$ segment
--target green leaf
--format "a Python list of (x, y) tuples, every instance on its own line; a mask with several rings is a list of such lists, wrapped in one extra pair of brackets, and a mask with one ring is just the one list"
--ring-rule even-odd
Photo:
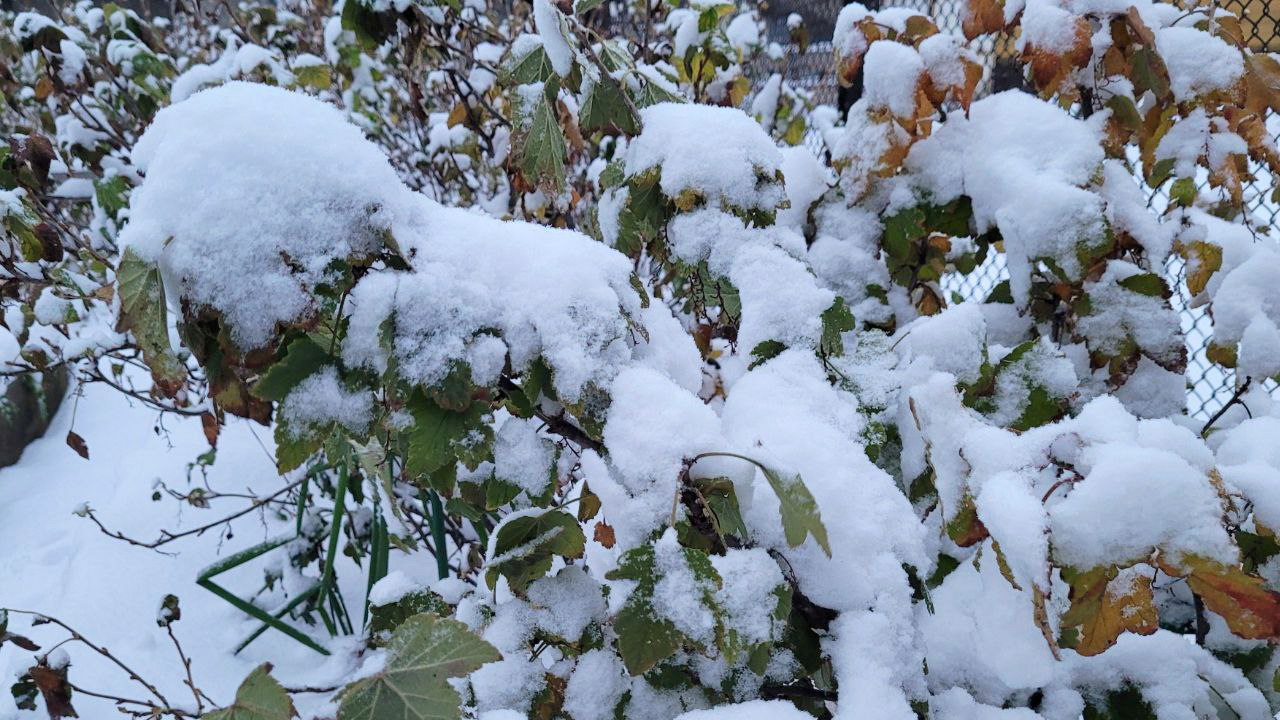
[(1134, 96), (1141, 96), (1146, 90), (1151, 90), (1157, 99), (1163, 98), (1168, 94), (1170, 89), (1167, 70), (1163, 60), (1152, 48), (1144, 48), (1134, 52), (1131, 58), (1132, 70), (1131, 80), (1134, 84)]
[(332, 357), (312, 339), (307, 336), (300, 336), (288, 345), (285, 356), (268, 368), (252, 390), (253, 394), (262, 399), (279, 402), (284, 400), (291, 390), (308, 377), (332, 361)]
[(722, 540), (727, 536), (735, 537), (744, 542), (750, 539), (749, 531), (742, 517), (733, 482), (726, 477), (698, 478), (693, 481), (699, 493), (704, 499), (716, 522), (718, 532)]
[(131, 331), (136, 339), (156, 383), (168, 393), (176, 392), (177, 387), (186, 380), (186, 367), (177, 357), (169, 343), (166, 300), (161, 275), (156, 264), (143, 259), (131, 248), (125, 248), (116, 272), (117, 292), (120, 302), (120, 314), (117, 331), (122, 332)]
[(521, 592), (532, 582), (546, 575), (551, 567), (553, 554), (569, 559), (581, 557), (585, 549), (585, 537), (576, 518), (564, 511), (550, 510), (540, 514), (519, 516), (509, 520), (497, 528), (492, 557), (487, 559), (486, 580), (490, 588), (495, 587), (499, 575), (506, 577), (512, 589)]
[(460, 696), (447, 680), (464, 677), (487, 663), (501, 660), (499, 652), (458, 621), (423, 613), (409, 619), (396, 630), (388, 644), (389, 660), (382, 671), (349, 685), (342, 691), (337, 720), (457, 720), (462, 717)]
[(1119, 281), (1119, 285), (1130, 291), (1146, 296), (1159, 298), (1164, 296), (1166, 289), (1164, 282), (1158, 275), (1151, 273), (1142, 273), (1130, 276)]
[(447, 615), (451, 609), (438, 594), (426, 589), (409, 592), (396, 602), (370, 608), (369, 630), (371, 634), (394, 631), (415, 616), (427, 612), (442, 616)]
[(332, 84), (332, 78), (331, 71), (328, 65), (320, 64), (314, 64), (295, 69), (295, 83), (302, 87), (315, 90), (321, 90), (329, 88)]
[(1142, 126), (1142, 118), (1133, 100), (1125, 95), (1115, 94), (1106, 103), (1106, 107), (1111, 109), (1114, 115), (1121, 125), (1132, 131), (1139, 131)]
[[(366, 52), (373, 52), (389, 36), (388, 20), (383, 14), (375, 11), (362, 0), (353, 0), (344, 4), (341, 16), (341, 26), (343, 30), (353, 32), (357, 40)], [(390, 28), (394, 29), (395, 19), (390, 18)]]
[(517, 114), (526, 129), (516, 137), (520, 169), (530, 182), (557, 192), (565, 186), (565, 157), (567, 152), (565, 140), (553, 107), (558, 89), (558, 82), (553, 78), (547, 82), (543, 92), (530, 92), (527, 84), (517, 89), (519, 110)]
[(543, 47), (539, 45), (519, 58), (514, 60), (508, 65), (504, 67), (500, 81), (505, 86), (513, 86), (533, 83), (546, 82), (555, 75), (548, 55)]
[(1064, 415), (1068, 406), (1066, 399), (1053, 397), (1046, 389), (1039, 385), (1031, 389), (1026, 407), (1020, 416), (1010, 427), (1014, 430), (1021, 432), (1045, 425), (1058, 419)]
[(1150, 168), (1147, 183), (1151, 188), (1156, 188), (1162, 185), (1172, 174), (1176, 165), (1176, 158), (1170, 157), (1155, 162)]
[[(657, 566), (654, 545), (645, 545), (626, 552), (620, 560), (618, 568), (607, 574), (609, 580), (631, 580), (637, 583), (614, 620), (613, 627), (618, 636), (618, 651), (628, 672), (634, 676), (644, 674), (677, 652), (684, 644), (685, 638), (671, 621), (658, 615), (653, 604), (653, 595), (660, 576)], [(701, 555), (705, 561), (706, 554), (696, 550), (681, 548), (688, 560), (691, 554)], [(706, 565), (713, 576), (715, 572), (707, 560)], [(690, 568), (696, 572), (694, 565), (690, 562)], [(719, 577), (715, 576), (715, 583), (719, 584)]]
[(201, 716), (206, 720), (290, 720), (296, 713), (290, 696), (270, 674), (272, 667), (269, 663), (264, 663), (250, 673), (237, 690), (234, 705)]
[(752, 361), (747, 369), (752, 369), (776, 357), (786, 350), (786, 346), (781, 342), (774, 340), (765, 340), (755, 346), (751, 352)]
[(627, 135), (635, 135), (639, 130), (638, 120), (633, 114), (617, 83), (607, 78), (602, 77), (594, 83), (587, 93), (583, 101), (579, 117), (580, 128), (587, 131), (616, 129)]
[(909, 208), (885, 219), (884, 228), (883, 248), (890, 257), (900, 263), (904, 262), (913, 255), (913, 244), (925, 236), (925, 212), (919, 208)]
[(414, 424), (407, 432), (409, 442), (406, 469), (410, 476), (426, 475), (457, 461), (464, 441), (472, 431), (482, 425), (484, 409), (478, 404), (474, 405), (464, 413), (449, 411), (427, 397), (419, 388), (412, 393), (406, 406), (414, 419)]
[(122, 176), (117, 175), (107, 179), (96, 181), (94, 185), (95, 196), (99, 205), (111, 218), (116, 219), (120, 211), (128, 206), (128, 198), (131, 187), (128, 181)]
[(317, 433), (310, 433), (304, 432), (296, 433), (288, 423), (282, 419), (278, 419), (273, 433), (276, 445), (276, 468), (279, 473), (286, 473), (301, 466), (317, 452), (323, 446), (323, 436)]
[(576, 0), (574, 7), (574, 12), (577, 14), (583, 14), (600, 6), (603, 2), (603, 0)]
[(1169, 191), (1170, 199), (1177, 205), (1183, 207), (1189, 207), (1193, 204), (1197, 194), (1197, 188), (1193, 177), (1182, 177), (1174, 181)]
[(616, 249), (629, 256), (635, 257), (645, 248), (647, 244), (656, 238), (665, 220), (664, 205), (657, 178), (655, 174), (651, 177), (639, 177), (629, 181), (627, 200), (619, 214), (619, 229)]
[(820, 343), (820, 349), (823, 354), (829, 356), (838, 356), (844, 353), (842, 333), (852, 331), (855, 327), (855, 319), (845, 303), (842, 297), (837, 297), (831, 307), (822, 313), (822, 333)]
[(789, 480), (784, 480), (776, 471), (760, 466), (763, 473), (780, 501), (780, 509), (785, 537), (790, 547), (797, 547), (803, 543), (810, 534), (829, 558), (831, 554), (827, 531), (822, 521), (816, 502), (799, 475)]
[(657, 82), (650, 78), (644, 77), (641, 84), (640, 90), (635, 99), (637, 107), (641, 109), (660, 103), (681, 103), (688, 102), (685, 98), (668, 90)]

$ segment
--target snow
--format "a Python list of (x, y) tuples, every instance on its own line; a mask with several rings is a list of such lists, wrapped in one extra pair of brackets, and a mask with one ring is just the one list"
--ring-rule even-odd
[(930, 79), (935, 85), (946, 87), (961, 87), (965, 84), (964, 60), (977, 61), (976, 55), (966, 48), (963, 37), (953, 33), (941, 32), (924, 39), (919, 45), (918, 51), (924, 63)]
[(1245, 376), (1266, 377), (1276, 362), (1275, 352), (1280, 349), (1275, 323), (1280, 317), (1280, 254), (1272, 242), (1254, 243), (1246, 240), (1242, 246), (1224, 246), (1222, 270), (1214, 276), (1215, 282), (1208, 288), (1213, 301), (1213, 342), (1221, 346), (1230, 347), (1240, 344), (1239, 369)]
[(553, 478), (551, 474), (555, 456), (555, 449), (552, 441), (539, 435), (540, 421), (510, 417), (503, 422), (496, 435), (494, 446), (494, 473), (497, 478), (517, 486), (530, 498), (539, 497), (545, 494)]
[[(1064, 499), (1049, 508), (1055, 559), (1072, 567), (1084, 569), (1115, 564), (1123, 566), (1145, 559), (1155, 549), (1160, 549), (1175, 562), (1184, 554), (1204, 556), (1227, 564), (1236, 561), (1236, 552), (1221, 522), (1222, 506), (1207, 476), (1171, 452), (1149, 448), (1140, 449), (1116, 443), (1099, 445), (1087, 451), (1077, 465), (1086, 476)], [(1149, 509), (1153, 502), (1158, 502), (1162, 512), (1152, 513)]]
[(873, 42), (866, 53), (864, 75), (864, 97), (872, 107), (887, 108), (896, 118), (913, 119), (916, 114), (916, 93), (920, 86), (925, 69), (924, 61), (915, 49), (905, 44), (885, 40)]
[(1126, 279), (1144, 273), (1142, 269), (1129, 262), (1114, 260), (1108, 262), (1101, 278), (1094, 282), (1085, 282), (1085, 291), (1090, 299), (1093, 312), (1080, 318), (1078, 325), (1080, 334), (1089, 342), (1090, 349), (1113, 355), (1123, 354), (1125, 342), (1132, 340), (1151, 357), (1168, 365), (1176, 364), (1184, 350), (1184, 342), (1181, 335), (1178, 316), (1162, 298), (1139, 294), (1119, 284)]
[[(640, 137), (604, 141), (630, 182), (653, 179), (677, 210), (664, 224), (664, 252), (632, 260), (583, 233), (491, 217), (521, 205), (502, 194), (453, 209), (407, 189), (381, 150), (336, 108), (294, 92), (227, 80), (286, 67), (274, 49), (230, 44), (212, 64), (186, 67), (164, 109), (121, 168), (136, 186), (120, 244), (161, 267), (171, 307), (219, 315), (238, 349), (275, 351), (281, 330), (310, 330), (321, 312), (347, 323), (338, 363), (310, 375), (279, 404), (277, 418), (295, 429), (336, 423), (358, 435), (385, 409), (397, 431), (411, 422), (392, 396), (351, 390), (357, 377), (432, 388), (459, 375), (489, 389), (543, 361), (553, 374), (538, 408), (599, 435), (600, 445), (557, 439), (554, 425), (495, 411), (493, 458), (460, 476), (468, 493), (493, 477), (521, 488), (512, 512), (496, 512), (485, 553), (457, 548), (462, 565), (481, 568), (521, 557), (562, 528), (496, 556), (496, 538), (507, 522), (545, 512), (540, 497), (571, 513), (590, 487), (617, 542), (588, 541), (585, 558), (557, 562), (526, 588), (479, 589), (456, 577), (429, 584), (420, 556), (398, 552), (368, 598), (381, 606), (428, 587), (457, 608), (455, 614), (504, 656), (456, 683), (471, 718), (509, 720), (532, 714), (534, 698), (562, 696), (570, 720), (807, 718), (789, 702), (754, 700), (713, 708), (701, 688), (677, 692), (625, 674), (610, 621), (635, 583), (599, 581), (627, 550), (651, 544), (657, 566), (652, 608), (693, 642), (671, 660), (697, 682), (743, 702), (803, 671), (791, 650), (773, 646), (763, 675), (716, 649), (720, 641), (751, 647), (779, 639), (778, 590), (787, 586), (832, 614), (819, 639), (839, 698), (826, 707), (836, 720), (915, 718), (921, 703), (946, 720), (1075, 720), (1107, 690), (1134, 687), (1164, 720), (1210, 716), (1226, 702), (1243, 718), (1269, 717), (1267, 698), (1240, 672), (1174, 632), (1127, 636), (1095, 658), (1052, 646), (1070, 597), (1058, 568), (1123, 567), (1121, 587), (1193, 556), (1233, 566), (1241, 559), (1230, 532), (1280, 530), (1280, 408), (1258, 387), (1204, 439), (1186, 414), (1183, 327), (1169, 303), (1123, 284), (1162, 266), (1175, 244), (1203, 240), (1222, 250), (1222, 265), (1196, 303), (1210, 306), (1216, 343), (1238, 350), (1239, 378), (1280, 375), (1280, 250), (1273, 238), (1184, 209), (1154, 216), (1128, 166), (1103, 152), (1104, 112), (1086, 121), (1024, 93), (998, 93), (909, 136), (920, 90), (961, 84), (969, 51), (957, 35), (867, 43), (860, 22), (902, 33), (917, 11), (848, 5), (836, 21), (836, 53), (866, 63), (866, 92), (840, 129), (829, 107), (809, 117), (844, 166), (838, 178), (809, 148), (779, 148), (762, 125), (737, 109), (687, 103), (645, 107)], [(0, 471), (0, 577), (34, 578), (5, 589), (3, 603), (39, 607), (147, 666), (167, 693), (183, 693), (183, 672), (154, 623), (157, 597), (182, 592), (184, 617), (176, 626), (210, 695), (225, 701), (251, 666), (270, 659), (286, 685), (335, 685), (382, 668), (388, 654), (303, 626), (334, 654), (325, 660), (272, 631), (235, 658), (229, 649), (254, 623), (193, 583), (192, 569), (294, 528), (286, 513), (251, 513), (220, 533), (168, 543), (178, 559), (105, 539), (85, 514), (138, 538), (205, 522), (213, 513), (172, 502), (160, 489), (201, 483), (238, 496), (279, 490), (269, 439), (232, 417), (199, 479), (190, 461), (210, 448), (196, 419), (156, 418), (99, 385), (89, 385), (15, 467)], [(939, 204), (968, 195), (977, 232), (1000, 231), (1014, 304), (958, 303), (923, 317), (905, 288), (890, 281), (881, 248), (884, 217), (921, 203)], [(1132, 6), (1157, 31), (1178, 99), (1193, 104), (1240, 83), (1239, 53), (1144, 0)], [(711, 574), (682, 545), (685, 479), (725, 478), (732, 482), (748, 537), (710, 555)], [(737, 337), (692, 338), (703, 319), (651, 278), (667, 263), (703, 267), (739, 291)], [(1005, 15), (1023, 14), (1023, 46), (1065, 54), (1076, 46), (1075, 19), (1128, 12), (1128, 0), (1008, 0)], [(1191, 178), (1202, 154), (1215, 167), (1242, 151), (1244, 141), (1222, 121), (1190, 109), (1154, 151)], [(51, 327), (89, 306), (61, 288), (43, 290), (29, 318), (10, 306), (0, 333), (0, 360), (13, 359), (29, 329), (32, 346), (62, 342)], [(831, 545), (787, 542), (780, 499), (756, 464), (707, 452), (743, 454), (812, 492)], [(697, 0), (667, 14), (675, 51), (705, 42), (746, 52), (761, 42), (757, 11), (740, 12), (721, 37), (700, 31), (697, 14), (715, 4)], [(512, 57), (544, 47), (558, 75), (572, 77), (577, 52), (557, 2), (534, 0), (537, 33), (516, 40)], [(1059, 327), (1027, 311), (1033, 273), (1084, 288), (1093, 309)], [(110, 689), (120, 679), (108, 664), (72, 645), (50, 659), (73, 665), (77, 684)], [(819, 350), (823, 314), (840, 295), (860, 325), (843, 336), (843, 356)], [(283, 577), (254, 601), (274, 610), (309, 580), (282, 558), (271, 558), (267, 577)], [(432, 114), (426, 148), (459, 157), (474, 135)], [(1037, 428), (1012, 430), (1041, 390), (1069, 414)], [(358, 608), (366, 575), (348, 555), (338, 557), (338, 592)], [(596, 209), (603, 237), (615, 240), (627, 190), (609, 191)], [(989, 535), (959, 548), (945, 525), (970, 508)], [(777, 75), (751, 105), (768, 127), (786, 88)], [(1168, 627), (1190, 593), (1178, 583), (1156, 589)], [(1209, 650), (1247, 649), (1214, 613)], [(1142, 251), (1100, 262), (1085, 251), (1113, 238)], [(336, 714), (331, 696), (298, 698), (302, 718)], [(258, 563), (223, 578), (238, 594), (262, 582)], [(316, 286), (354, 276), (340, 312)], [(901, 172), (869, 182), (887, 156), (912, 145)], [(75, 425), (93, 452), (87, 465), (59, 439)], [(85, 331), (66, 341), (67, 353), (106, 343), (107, 331)], [(0, 676), (22, 668), (29, 655), (0, 647)], [(943, 562), (958, 565), (920, 600), (919, 583)], [(595, 187), (607, 162), (589, 156), (576, 169)], [(93, 133), (62, 118), (62, 149)], [(109, 713), (109, 703), (77, 694), (84, 717)], [(118, 40), (108, 55), (127, 64), (142, 47)], [(751, 351), (771, 340), (786, 348), (752, 367)], [(360, 539), (372, 509), (354, 507), (352, 537)], [(974, 237), (954, 237), (949, 260), (977, 247)], [(460, 534), (480, 549), (485, 527), (463, 523)], [(501, 62), (501, 44), (475, 48), (483, 63)], [(325, 31), (331, 60), (344, 33), (331, 21)], [(45, 645), (58, 641), (56, 627), (30, 630)], [(101, 597), (119, 598), (122, 611), (103, 616)], [(998, 366), (989, 395), (968, 396)], [(1274, 561), (1257, 570), (1271, 584), (1280, 573)], [(720, 72), (711, 97), (740, 69)], [(364, 58), (362, 84), (381, 60)], [(0, 718), (16, 712), (0, 693)], [(484, 89), (493, 73), (471, 74)]]
[(230, 44), (216, 62), (209, 64), (196, 64), (186, 70), (174, 80), (170, 92), (172, 103), (178, 103), (189, 98), (203, 87), (220, 83), (239, 77), (245, 77), (261, 66), (270, 70), (278, 83), (287, 84), (293, 80), (293, 76), (272, 50), (253, 44), (238, 45)]
[(369, 597), (370, 606), (379, 607), (390, 605), (398, 602), (407, 595), (422, 589), (420, 585), (401, 570), (396, 570), (390, 572), (370, 588)]
[(1193, 28), (1179, 26), (1156, 29), (1156, 47), (1168, 70), (1171, 90), (1178, 102), (1191, 102), (1204, 95), (1219, 91), (1226, 91), (1242, 79), (1244, 72), (1244, 59), (1240, 52), (1223, 40), (1206, 32)]
[(555, 72), (562, 77), (568, 77), (574, 62), (574, 52), (565, 36), (561, 26), (562, 20), (559, 12), (551, 0), (533, 0), (533, 11), (539, 38)]
[(589, 624), (604, 619), (606, 606), (601, 586), (579, 566), (570, 566), (561, 569), (555, 576), (546, 577), (533, 582), (528, 589), (528, 600), (534, 608), (534, 623), (545, 632), (572, 642), (579, 640)]
[(927, 362), (930, 368), (953, 374), (959, 382), (970, 384), (976, 382), (985, 359), (987, 342), (985, 318), (973, 303), (962, 303), (946, 310), (938, 315), (920, 318), (900, 331), (897, 351), (905, 358), (919, 358)]
[[(62, 441), (73, 422), (69, 398), (43, 438), (30, 444), (18, 465), (0, 470), (0, 522), (7, 548), (0, 556), (0, 574), (29, 581), (3, 585), (2, 605), (35, 610), (64, 621), (139, 670), (170, 699), (189, 697), (184, 672), (163, 629), (155, 625), (156, 606), (167, 592), (179, 595), (183, 618), (172, 626), (192, 662), (200, 687), (221, 704), (229, 703), (242, 679), (262, 661), (275, 663), (274, 676), (287, 685), (343, 682), (354, 669), (355, 638), (328, 639), (321, 628), (314, 638), (335, 652), (326, 659), (279, 632), (269, 631), (236, 656), (233, 647), (257, 627), (257, 622), (194, 583), (195, 569), (293, 528), (292, 519), (282, 523), (272, 514), (251, 513), (231, 523), (229, 533), (189, 537), (160, 548), (170, 556), (105, 538), (87, 519), (72, 515), (78, 505), (87, 504), (107, 527), (148, 542), (163, 528), (176, 531), (197, 527), (235, 509), (234, 500), (213, 501), (212, 509), (201, 510), (151, 498), (157, 479), (177, 490), (187, 490), (188, 464), (209, 448), (198, 419), (166, 418), (163, 432), (152, 431), (156, 414), (104, 385), (88, 385), (76, 405), (74, 428), (88, 444), (93, 462), (85, 462)], [(281, 487), (271, 455), (272, 438), (246, 421), (231, 419), (221, 432), (216, 460), (204, 470), (210, 487), (220, 492), (270, 494)], [(77, 686), (93, 689), (119, 688), (126, 680), (116, 666), (80, 645), (66, 646)], [(366, 574), (347, 558), (338, 557), (337, 576), (348, 603), (357, 607), (363, 598)], [(48, 648), (66, 636), (54, 626), (28, 627), (26, 618), (11, 614), (9, 628)], [(219, 583), (245, 595), (262, 582), (261, 562), (219, 576)], [(30, 655), (8, 644), (0, 648), (0, 676), (11, 678), (29, 662)], [(81, 717), (108, 717), (117, 713), (112, 703), (77, 693), (74, 702)], [(301, 695), (295, 700), (304, 718), (325, 699), (323, 695)], [(0, 717), (14, 717), (13, 699), (0, 692)], [(260, 597), (264, 603), (282, 603), (286, 596), (279, 591)], [(104, 614), (102, 601), (109, 596), (118, 605)]]
[(709, 647), (714, 645), (717, 619), (703, 597), (714, 592), (715, 588), (709, 581), (696, 576), (687, 561), (684, 548), (678, 543), (674, 528), (668, 528), (654, 545), (655, 573), (658, 579), (653, 591), (652, 603), (656, 616), (670, 621), (683, 635), (696, 643)]
[(797, 709), (791, 703), (777, 700), (770, 701), (754, 700), (749, 702), (721, 705), (713, 708), (688, 712), (676, 716), (674, 720), (805, 720), (811, 716)]
[(677, 385), (665, 375), (646, 367), (633, 367), (619, 374), (611, 389), (612, 402), (606, 417), (603, 437), (609, 456), (609, 467), (594, 466), (584, 455), (583, 470), (589, 486), (600, 497), (604, 516), (616, 531), (618, 546), (624, 549), (636, 546), (669, 520), (672, 500), (685, 460), (701, 452), (725, 449), (715, 412), (689, 391)]
[(724, 621), (726, 628), (737, 633), (741, 641), (754, 644), (776, 639), (782, 627), (772, 618), (778, 601), (772, 592), (784, 585), (784, 579), (775, 561), (761, 548), (746, 550), (728, 549), (725, 555), (715, 555), (711, 557), (712, 564), (722, 581), (722, 586), (716, 593), (716, 600), (724, 612)]
[[(664, 195), (674, 199), (687, 189), (697, 192), (715, 207), (726, 205), (744, 209), (773, 210), (783, 197), (780, 186), (761, 192), (751, 184), (741, 182), (740, 178), (762, 176), (770, 179), (781, 169), (782, 153), (754, 119), (738, 109), (689, 104), (661, 103), (640, 110), (644, 130), (628, 147), (624, 158), (627, 176), (636, 176), (656, 168), (661, 172), (660, 186)], [(710, 144), (702, 134), (693, 128), (715, 127), (717, 140)]]
[(1018, 41), (1023, 45), (1044, 53), (1061, 56), (1069, 54), (1073, 49), (1078, 39), (1076, 22), (1078, 18), (1070, 12), (1045, 1), (1033, 1), (1028, 3), (1022, 18), (1022, 33)]
[[(1077, 254), (1078, 245), (1096, 246), (1105, 238), (1103, 198), (1085, 188), (1104, 159), (1100, 135), (1095, 127), (1075, 119), (1062, 110), (1019, 91), (1005, 91), (972, 103), (969, 118), (954, 116), (930, 137), (914, 145), (905, 164), (936, 205), (967, 194), (972, 200), (974, 220), (979, 232), (998, 227), (1005, 245), (1013, 299), (1024, 306), (1029, 292), (1031, 261), (1043, 258), (1053, 259), (1072, 281), (1083, 273)], [(1056, 232), (1046, 233), (1043, 228), (1057, 228)]]
[(761, 43), (761, 36), (758, 21), (754, 12), (743, 12), (734, 17), (725, 28), (725, 32), (731, 47), (740, 52), (745, 54)]
[(527, 712), (535, 695), (542, 691), (546, 684), (545, 672), (540, 662), (513, 655), (496, 662), (486, 664), (469, 676), (470, 683), (477, 709), (482, 713), (497, 710), (517, 710)]
[(851, 2), (842, 7), (837, 17), (833, 32), (833, 46), (841, 57), (860, 57), (867, 49), (866, 37), (856, 25), (871, 14), (865, 6), (856, 2)]
[(637, 362), (664, 374), (682, 388), (692, 393), (700, 391), (703, 382), (702, 357), (695, 343), (680, 321), (665, 305), (654, 303), (641, 311), (641, 319), (648, 334), (648, 339), (636, 346), (635, 355)]
[(810, 210), (835, 182), (832, 174), (806, 145), (793, 147), (784, 148), (781, 168), (785, 181), (784, 188), (790, 207), (778, 211), (777, 224), (802, 233)]
[(579, 657), (565, 689), (564, 710), (574, 720), (611, 720), (614, 716), (614, 708), (628, 689), (628, 680), (620, 659), (609, 650), (593, 649)]
[(335, 422), (355, 433), (365, 432), (372, 419), (373, 398), (367, 393), (348, 391), (342, 384), (334, 367), (328, 366), (304, 379), (289, 394), (280, 405), (280, 417), (286, 421), (295, 432), (302, 434), (303, 429), (323, 426)]
[(238, 345), (245, 350), (264, 346), (277, 325), (304, 321), (316, 310), (309, 289), (329, 276), (332, 261), (377, 252), (393, 218), (408, 211), (401, 184), (382, 153), (335, 109), (306, 96), (270, 87), (236, 82), (202, 92), (161, 111), (131, 152), (134, 161), (146, 174), (146, 180), (132, 195), (130, 222), (120, 233), (121, 242), (144, 258), (161, 262), (169, 292), (221, 313)]

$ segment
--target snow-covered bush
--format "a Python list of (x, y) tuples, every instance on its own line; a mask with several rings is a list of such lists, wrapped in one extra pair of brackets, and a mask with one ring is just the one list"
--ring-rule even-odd
[[(293, 503), (288, 589), (273, 608), (314, 649), (353, 653), (348, 683), (316, 717), (643, 718), (1267, 718), (1280, 704), (1273, 642), (1280, 639), (1280, 410), (1260, 386), (1280, 372), (1280, 236), (1254, 222), (1241, 196), (1246, 177), (1280, 169), (1266, 114), (1280, 107), (1280, 61), (1245, 49), (1238, 19), (1220, 10), (1138, 0), (969, 0), (962, 37), (914, 11), (846, 5), (835, 26), (833, 72), (864, 89), (844, 119), (775, 74), (751, 100), (743, 63), (768, 48), (750, 3), (533, 2), (529, 9), (500, 3), (347, 0), (336, 11), (243, 3), (224, 20), (182, 13), (154, 28), (124, 9), (78, 4), (63, 23), (24, 13), (13, 20), (4, 163), (4, 360), (15, 374), (65, 364), (170, 412), (201, 416), (211, 443), (235, 416), (274, 426), (276, 463)], [(1214, 319), (1213, 361), (1237, 369), (1238, 398), (1205, 427), (1185, 414), (1185, 342), (1165, 269), (1183, 263), (1189, 291)], [(1014, 29), (1033, 90), (974, 98), (983, 70), (971, 48), (980, 34)], [(218, 717), (288, 718), (293, 701), (262, 669)], [(67, 665), (40, 653), (14, 695), (54, 710), (67, 698)], [(1000, 252), (1011, 275), (986, 298), (947, 298), (939, 282)], [(365, 627), (355, 624), (332, 574), (338, 551), (362, 561), (368, 572)], [(359, 647), (326, 645), (319, 622), (333, 634), (359, 634)], [(824, 158), (796, 146), (808, 130), (823, 135)], [(415, 583), (408, 568), (432, 567), (439, 581)], [(1157, 212), (1146, 197), (1160, 187), (1172, 200)], [(190, 708), (155, 707), (155, 716), (190, 717)]]

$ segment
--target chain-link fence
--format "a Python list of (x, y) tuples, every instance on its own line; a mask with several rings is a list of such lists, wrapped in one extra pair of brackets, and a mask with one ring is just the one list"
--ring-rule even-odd
[[(774, 0), (764, 12), (770, 39), (784, 44), (788, 38), (787, 19), (792, 12), (803, 16), (812, 41), (805, 53), (788, 53), (778, 60), (760, 59), (748, 70), (760, 81), (779, 71), (792, 86), (808, 94), (814, 104), (838, 106), (842, 98), (834, 74), (831, 33), (843, 0)], [(1174, 257), (1165, 269), (1175, 291), (1170, 303), (1180, 315), (1188, 349), (1188, 412), (1195, 417), (1206, 419), (1230, 400), (1236, 388), (1234, 374), (1209, 361), (1205, 354), (1212, 334), (1212, 323), (1204, 308), (1192, 308), (1180, 262)], [(1000, 90), (1024, 87), (1021, 65), (1016, 60), (1015, 38), (1004, 33), (982, 37), (974, 48), (984, 65), (984, 76), (978, 91), (978, 97)], [(1280, 3), (1275, 0), (1219, 0), (1219, 7), (1240, 17), (1245, 40), (1254, 51), (1280, 52)], [(954, 274), (942, 279), (943, 290), (966, 300), (981, 300), (1008, 275), (1003, 255), (993, 252), (982, 265), (967, 275)], [(1280, 209), (1270, 199), (1274, 182), (1266, 169), (1254, 166), (1254, 179), (1245, 185), (1243, 197), (1254, 227), (1268, 228), (1280, 221)], [(931, 16), (943, 31), (959, 32), (963, 0), (862, 0), (868, 8), (903, 7)], [(819, 156), (827, 151), (821, 135), (811, 130), (804, 143)], [(1163, 190), (1150, 193), (1153, 209), (1162, 210), (1169, 200)], [(1280, 142), (1280, 117), (1272, 115), (1267, 125)]]

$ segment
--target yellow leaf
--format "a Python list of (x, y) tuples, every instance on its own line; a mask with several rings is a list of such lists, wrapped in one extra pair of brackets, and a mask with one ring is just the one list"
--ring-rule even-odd
[(1206, 358), (1213, 362), (1228, 368), (1235, 368), (1237, 361), (1237, 356), (1236, 349), (1234, 345), (1223, 346), (1210, 342), (1206, 348)]
[(1121, 633), (1130, 632), (1142, 635), (1150, 635), (1158, 629), (1158, 614), (1154, 604), (1150, 579), (1132, 567), (1122, 571), (1112, 568), (1099, 568), (1083, 573), (1063, 573), (1071, 585), (1071, 606), (1061, 620), (1064, 627), (1080, 626), (1080, 639), (1075, 648), (1080, 655), (1087, 656), (1097, 655), (1112, 647)]
[(447, 127), (452, 128), (465, 122), (467, 117), (467, 109), (465, 103), (459, 102), (453, 107), (448, 116), (447, 121)]
[(1186, 281), (1188, 289), (1192, 296), (1197, 295), (1204, 291), (1207, 283), (1214, 273), (1221, 268), (1222, 260), (1222, 247), (1201, 240), (1181, 245), (1181, 253), (1187, 262), (1186, 271)]

